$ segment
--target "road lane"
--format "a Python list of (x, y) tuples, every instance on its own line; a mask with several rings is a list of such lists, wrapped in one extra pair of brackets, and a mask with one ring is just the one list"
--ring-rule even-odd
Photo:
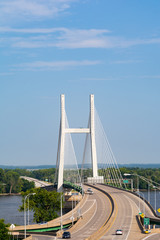
[(94, 233), (99, 230), (109, 216), (111, 211), (111, 206), (110, 201), (107, 196), (103, 193), (95, 189), (94, 188), (94, 193), (93, 195), (89, 195), (89, 197), (88, 201), (94, 200), (95, 204), (93, 209), (92, 210), (92, 214), (89, 216), (87, 212), (83, 212), (82, 210), (83, 218), (80, 224), (79, 222), (76, 227), (73, 230), (73, 232), (71, 228), (72, 239), (78, 240), (82, 240), (87, 238)]
[(160, 240), (160, 233), (152, 233), (154, 234), (148, 234), (150, 235), (145, 237), (141, 240)]
[[(105, 185), (98, 184), (95, 186), (109, 193), (113, 198), (117, 207), (116, 214), (115, 218), (113, 220), (111, 225), (104, 235), (96, 239), (97, 240), (99, 239), (114, 240), (118, 239), (123, 240), (140, 240), (145, 239), (139, 228), (136, 220), (136, 216), (139, 212), (139, 205), (143, 209), (144, 204), (145, 204), (145, 212), (148, 216), (153, 215), (150, 209), (147, 204), (146, 205), (142, 199), (129, 192), (126, 192), (122, 190), (110, 187)], [(102, 226), (106, 220), (109, 216), (111, 211), (111, 206), (110, 201), (106, 195), (101, 192), (97, 190), (92, 186), (94, 193), (93, 195), (86, 195), (83, 203), (81, 207), (81, 211), (83, 218), (79, 220), (77, 224), (73, 226), (70, 230), (73, 240), (83, 240), (96, 233)], [(123, 229), (123, 235), (118, 237), (115, 233), (116, 229)], [(153, 240), (160, 239), (158, 234), (152, 235), (153, 238), (147, 238)], [(64, 217), (66, 220), (69, 216), (73, 216), (71, 212)], [(73, 210), (73, 215), (75, 218), (78, 210)], [(41, 240), (41, 238), (36, 239)]]
[[(72, 240), (83, 240), (87, 238), (101, 228), (101, 227), (109, 216), (111, 211), (111, 205), (110, 201), (106, 195), (100, 191), (99, 191), (95, 189), (93, 195), (86, 194), (85, 196), (85, 200), (81, 206), (81, 210), (82, 218), (70, 229), (68, 230), (71, 232)], [(63, 221), (67, 220), (69, 218), (73, 215), (76, 219), (78, 212), (77, 214), (77, 209), (74, 209), (73, 212), (71, 211), (67, 214), (63, 216)], [(48, 240), (55, 239), (53, 235), (53, 237), (47, 237), (43, 238), (44, 236), (37, 235), (35, 236), (34, 234), (34, 239), (32, 240), (41, 240), (43, 239)], [(85, 185), (85, 192), (87, 188)], [(57, 237), (57, 239), (62, 239), (59, 237)], [(59, 219), (57, 219), (58, 223)]]
[(32, 240), (55, 240), (58, 239), (54, 236), (48, 236), (36, 234), (32, 235)]
[[(136, 218), (137, 213), (138, 215), (139, 209), (139, 202), (140, 202), (142, 206), (144, 203), (141, 199), (134, 195), (128, 192), (125, 192), (119, 189), (108, 187), (110, 186), (96, 184), (98, 185), (96, 186), (107, 191), (113, 198), (115, 201), (117, 205), (118, 210), (117, 215), (114, 222), (111, 227), (106, 233), (106, 234), (99, 239), (114, 240), (118, 239), (123, 240), (133, 240), (137, 240), (142, 239), (143, 235), (140, 230), (137, 223)], [(116, 229), (121, 229), (123, 230), (123, 234), (122, 236), (118, 235), (117, 237), (116, 233), (115, 235)], [(145, 209), (147, 214), (151, 214), (149, 207), (145, 204), (146, 205), (146, 209)]]

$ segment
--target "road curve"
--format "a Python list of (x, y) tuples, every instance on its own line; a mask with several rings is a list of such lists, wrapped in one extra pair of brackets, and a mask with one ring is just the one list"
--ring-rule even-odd
[[(135, 195), (129, 192), (114, 188), (104, 185), (97, 184), (97, 187), (106, 191), (111, 195), (114, 200), (118, 210), (114, 222), (111, 227), (100, 239), (113, 240), (119, 239), (122, 240), (140, 240), (144, 238), (144, 234), (141, 231), (137, 223), (136, 216), (143, 208), (145, 211), (146, 215), (151, 216), (153, 216), (152, 212), (148, 206), (145, 202)], [(122, 229), (123, 231), (123, 235), (118, 237), (115, 233), (116, 229)], [(140, 207), (141, 210), (139, 210), (139, 205)]]
[[(86, 239), (93, 234), (98, 231), (109, 217), (111, 212), (112, 208), (109, 198), (103, 193), (100, 191), (95, 189), (92, 191), (94, 191), (93, 195), (88, 195), (88, 199), (86, 203), (86, 210), (82, 209), (82, 213), (83, 219), (80, 220), (75, 227), (71, 228), (72, 239), (75, 240), (81, 240)], [(90, 205), (94, 203), (93, 207), (90, 209), (90, 213), (88, 210)]]
[(20, 176), (20, 178), (27, 180), (30, 182), (34, 182), (35, 184), (35, 186), (36, 188), (49, 186), (53, 184), (43, 181), (33, 178), (25, 176)]
[[(80, 209), (77, 207), (68, 213), (63, 216), (63, 222), (64, 222), (72, 217), (75, 219), (79, 213), (79, 209), (82, 216), (82, 218), (74, 225), (68, 230), (70, 231), (72, 236), (72, 240), (84, 240), (88, 238), (91, 235), (98, 231), (101, 227), (106, 221), (109, 217), (111, 213), (112, 207), (109, 198), (105, 194), (98, 190), (94, 189), (94, 191), (93, 195), (87, 194), (85, 194), (84, 201), (83, 199), (81, 203), (80, 201)], [(39, 235), (35, 234), (37, 235), (31, 235), (33, 236), (32, 240), (40, 240), (44, 237)], [(60, 223), (60, 218), (53, 220), (55, 222)], [(47, 236), (46, 235), (45, 240), (50, 240), (51, 238)], [(85, 186), (84, 189), (86, 193), (86, 191), (88, 187)], [(61, 237), (57, 237), (57, 239), (61, 239)], [(53, 235), (52, 239), (55, 239)]]
[(142, 240), (160, 240), (160, 233), (155, 233), (151, 234), (143, 238)]
[[(114, 240), (118, 239), (123, 240), (137, 240), (148, 239), (155, 240), (160, 239), (158, 234), (151, 234), (152, 237), (144, 235), (139, 228), (137, 223), (136, 216), (143, 209), (147, 216), (153, 216), (152, 212), (146, 203), (141, 199), (133, 194), (129, 192), (125, 191), (105, 185), (101, 184), (96, 184), (96, 189), (92, 186), (94, 193), (93, 195), (86, 195), (82, 206), (81, 207), (81, 213), (83, 218), (78, 221), (70, 230), (73, 240), (77, 240), (94, 239), (98, 240), (99, 239)], [(106, 191), (113, 198), (115, 206), (114, 218), (112, 218), (112, 222), (109, 226), (107, 230), (103, 234), (103, 236), (99, 235), (99, 236), (95, 238), (95, 235), (99, 229), (101, 229), (104, 224), (109, 217), (112, 209), (110, 201), (108, 197), (103, 193), (100, 190)], [(67, 218), (72, 216), (76, 219), (78, 212), (76, 208), (65, 216), (63, 216), (63, 221)], [(123, 229), (123, 235), (119, 236), (115, 235), (116, 229)], [(41, 237), (36, 236), (36, 239), (32, 238), (35, 240), (42, 239)], [(93, 238), (89, 236), (94, 236)], [(60, 237), (56, 239), (61, 239)]]

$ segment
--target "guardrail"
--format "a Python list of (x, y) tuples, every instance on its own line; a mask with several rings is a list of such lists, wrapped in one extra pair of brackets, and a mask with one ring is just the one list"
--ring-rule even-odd
[(71, 188), (76, 190), (77, 191), (82, 193), (82, 187), (77, 185), (70, 182), (64, 181), (64, 185), (63, 183), (64, 188)]

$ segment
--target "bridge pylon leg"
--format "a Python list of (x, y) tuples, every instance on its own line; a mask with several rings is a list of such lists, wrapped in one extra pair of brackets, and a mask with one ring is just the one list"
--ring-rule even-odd
[(65, 146), (65, 134), (68, 133), (85, 133), (90, 134), (91, 146), (91, 156), (92, 162), (93, 176), (94, 178), (98, 177), (98, 173), (97, 156), (96, 150), (95, 131), (95, 120), (94, 101), (94, 94), (90, 95), (90, 124), (89, 128), (66, 128), (65, 124), (66, 124), (65, 102), (65, 97), (62, 93), (61, 98), (61, 113), (60, 132), (58, 147), (57, 160), (56, 173), (58, 170), (58, 178), (57, 191), (60, 192), (63, 190), (63, 174), (64, 170)]

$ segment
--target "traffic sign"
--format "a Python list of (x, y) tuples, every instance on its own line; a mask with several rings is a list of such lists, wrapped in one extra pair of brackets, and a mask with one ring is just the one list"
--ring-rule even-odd
[(160, 208), (156, 210), (158, 211), (159, 212), (160, 212)]
[(144, 213), (142, 213), (141, 216), (143, 219), (145, 217)]
[(10, 228), (12, 231), (15, 227), (15, 225), (13, 224), (12, 225), (11, 223)]
[(128, 183), (128, 180), (123, 180), (123, 183)]
[(144, 225), (149, 225), (150, 223), (150, 219), (148, 218), (144, 218)]

